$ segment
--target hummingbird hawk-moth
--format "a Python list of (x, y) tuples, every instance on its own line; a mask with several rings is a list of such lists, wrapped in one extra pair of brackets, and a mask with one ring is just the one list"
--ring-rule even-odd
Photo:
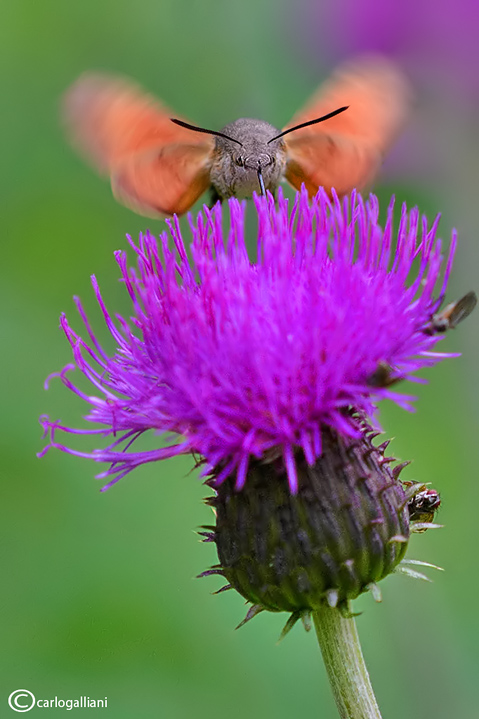
[(410, 98), (409, 85), (397, 67), (385, 58), (368, 56), (358, 58), (341, 66), (282, 131), (261, 120), (241, 118), (217, 131), (204, 130), (179, 119), (161, 102), (148, 94), (131, 80), (100, 73), (88, 73), (80, 77), (64, 95), (63, 116), (67, 132), (72, 142), (98, 172), (110, 176), (113, 193), (122, 204), (143, 215), (158, 217), (186, 212), (207, 189), (211, 188), (213, 201), (236, 197), (251, 197), (254, 191), (264, 194), (267, 189), (274, 194), (283, 178), (298, 190), (303, 183), (311, 196), (322, 186), (329, 192), (333, 187), (340, 196), (369, 185), (380, 165), (384, 154), (405, 121)]

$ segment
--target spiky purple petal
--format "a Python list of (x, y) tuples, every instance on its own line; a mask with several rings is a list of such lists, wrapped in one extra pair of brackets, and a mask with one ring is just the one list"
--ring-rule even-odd
[[(254, 199), (258, 216), (257, 258), (249, 260), (244, 233), (244, 203), (229, 200), (230, 230), (223, 234), (221, 208), (204, 209), (195, 222), (189, 217), (193, 238), (190, 261), (176, 218), (168, 223), (169, 233), (162, 233), (159, 244), (148, 232), (140, 237), (138, 245), (129, 240), (137, 258), (136, 268), (128, 268), (125, 252), (114, 253), (134, 308), (130, 319), (109, 314), (94, 276), (91, 281), (106, 324), (118, 348), (110, 357), (93, 332), (79, 299), (74, 299), (86, 329), (86, 339), (75, 332), (62, 314), (61, 326), (71, 346), (75, 365), (91, 384), (91, 394), (86, 394), (69, 379), (70, 364), (58, 374), (63, 383), (91, 406), (85, 419), (104, 429), (70, 429), (43, 417), (42, 423), (51, 440), (48, 446), (111, 464), (99, 477), (111, 477), (109, 486), (138, 465), (184, 453), (197, 452), (206, 459), (204, 475), (214, 466), (218, 483), (235, 471), (237, 489), (245, 483), (250, 459), (274, 453), (283, 455), (292, 493), (297, 486), (293, 451), (300, 446), (310, 466), (321, 455), (321, 427), (326, 425), (345, 435), (357, 435), (356, 415), (372, 416), (378, 399), (387, 398), (410, 410), (412, 398), (368, 382), (380, 362), (389, 364), (403, 378), (449, 355), (431, 351), (440, 337), (422, 331), (443, 299), (456, 243), (454, 236), (441, 287), (437, 289), (443, 263), (441, 241), (436, 238), (437, 221), (429, 228), (426, 219), (402, 206), (398, 234), (393, 233), (393, 201), (389, 207), (384, 230), (378, 222), (379, 202), (373, 195), (366, 202), (356, 192), (341, 201), (321, 191), (311, 202), (304, 191), (298, 194), (291, 210), (280, 192), (277, 208), (272, 197)], [(56, 442), (59, 431), (80, 434), (104, 434), (115, 439), (107, 448), (81, 453)], [(131, 452), (131, 444), (147, 430), (178, 435), (178, 441), (150, 451)]]

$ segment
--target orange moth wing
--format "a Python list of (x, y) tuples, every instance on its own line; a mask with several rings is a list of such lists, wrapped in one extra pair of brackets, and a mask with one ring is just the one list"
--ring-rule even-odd
[(209, 167), (214, 147), (214, 138), (193, 133), (171, 122), (172, 111), (129, 80), (100, 73), (88, 73), (80, 77), (64, 96), (63, 117), (67, 133), (76, 148), (99, 173), (110, 175), (114, 196), (125, 205), (142, 214), (155, 217), (186, 212), (196, 200), (210, 186)]
[(384, 154), (404, 124), (411, 101), (411, 91), (407, 80), (394, 64), (379, 56), (362, 56), (340, 66), (300, 112), (295, 115), (285, 129), (323, 115), (343, 106), (349, 106), (346, 111), (324, 122), (293, 132), (285, 137), (288, 159), (285, 175), (287, 180), (298, 190), (304, 182), (310, 194), (315, 194), (321, 185), (329, 192), (333, 186), (339, 195), (347, 194), (354, 188), (362, 189), (371, 182), (381, 163)]

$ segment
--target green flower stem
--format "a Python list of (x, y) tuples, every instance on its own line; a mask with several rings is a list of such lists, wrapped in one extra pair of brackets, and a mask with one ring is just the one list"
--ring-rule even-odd
[(356, 626), (354, 618), (344, 618), (338, 609), (325, 606), (312, 613), (317, 636), (337, 706), (342, 719), (382, 719), (373, 691), (362, 653)]

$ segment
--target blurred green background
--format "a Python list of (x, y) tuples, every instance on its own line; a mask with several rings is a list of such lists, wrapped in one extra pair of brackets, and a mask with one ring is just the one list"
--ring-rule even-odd
[[(45, 394), (43, 378), (71, 360), (68, 344), (58, 328), (58, 316), (64, 309), (77, 329), (72, 294), (80, 295), (102, 337), (103, 328), (88, 279), (94, 271), (110, 308), (127, 314), (129, 310), (112, 253), (147, 226), (159, 233), (162, 223), (143, 219), (114, 203), (107, 183), (97, 178), (68, 148), (58, 123), (58, 102), (63, 90), (83, 70), (97, 67), (133, 76), (193, 122), (217, 129), (240, 116), (260, 117), (281, 128), (339, 60), (358, 50), (381, 49), (399, 58), (418, 87), (418, 104), (411, 125), (388, 160), (378, 190), (383, 203), (392, 191), (432, 215), (442, 209), (441, 234), (448, 241), (452, 225), (458, 227), (460, 244), (449, 296), (454, 300), (470, 289), (478, 290), (479, 99), (476, 75), (479, 55), (470, 36), (476, 8), (464, 0), (454, 5), (454, 19), (446, 13), (448, 3), (424, 4), (421, 13), (401, 3), (402, 25), (373, 3), (325, 2), (222, 2), (211, 0), (86, 0), (82, 3), (6, 1), (0, 27), (0, 72), (3, 85), (1, 172), (2, 234), (2, 398), (3, 548), (1, 716), (14, 716), (5, 701), (12, 690), (26, 687), (39, 698), (108, 697), (108, 715), (120, 719), (157, 717), (210, 719), (336, 715), (315, 638), (298, 627), (279, 645), (275, 644), (287, 616), (264, 614), (236, 633), (233, 629), (246, 612), (242, 599), (233, 592), (211, 597), (218, 580), (192, 578), (216, 560), (212, 546), (200, 544), (193, 530), (212, 519), (201, 500), (206, 493), (187, 458), (141, 468), (103, 495), (93, 477), (100, 467), (53, 451), (40, 461), (34, 454), (43, 447), (38, 417), (42, 412), (76, 426), (85, 407), (55, 380)], [(415, 460), (403, 477), (432, 483), (444, 497), (439, 519), (447, 528), (412, 538), (409, 556), (445, 566), (430, 585), (394, 575), (382, 583), (384, 602), (376, 606), (369, 595), (357, 601), (359, 632), (380, 706), (388, 719), (477, 717), (479, 624), (477, 616), (478, 412), (478, 312), (440, 346), (464, 355), (426, 372), (430, 386), (412, 388), (420, 395), (415, 415), (386, 405), (380, 414), (397, 457)]]

